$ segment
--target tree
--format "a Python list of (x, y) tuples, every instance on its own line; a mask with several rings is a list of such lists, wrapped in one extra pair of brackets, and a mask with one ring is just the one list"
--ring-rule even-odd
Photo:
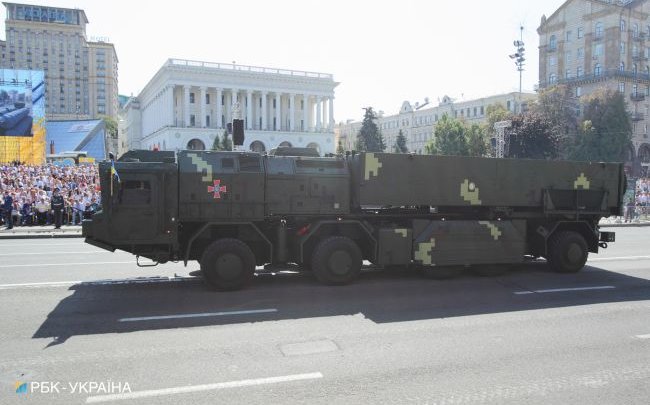
[(486, 135), (490, 137), (494, 137), (495, 135), (494, 124), (497, 122), (509, 120), (512, 118), (512, 114), (503, 104), (499, 103), (495, 103), (487, 106), (486, 110), (486, 114), (487, 120), (485, 131)]
[(571, 159), (593, 161), (621, 161), (625, 159), (626, 152), (631, 144), (632, 128), (630, 117), (627, 112), (623, 93), (608, 90), (601, 90), (583, 98), (583, 119), (580, 132), (576, 138), (571, 155)]
[(578, 133), (579, 121), (577, 103), (570, 88), (565, 85), (556, 85), (540, 91), (537, 101), (533, 104), (531, 110), (543, 116), (548, 123), (552, 132), (558, 135), (560, 144), (560, 150), (564, 156), (574, 142)]
[(345, 154), (345, 152), (344, 148), (340, 139), (339, 138), (337, 147), (336, 152), (336, 154), (341, 155)]
[(510, 130), (508, 157), (515, 158), (544, 159), (555, 159), (558, 157), (559, 135), (553, 132), (551, 125), (548, 119), (542, 115), (533, 111), (530, 111), (523, 114), (512, 117), (512, 126)]
[(406, 145), (406, 139), (401, 129), (400, 129), (397, 137), (396, 142), (393, 148), (395, 153), (408, 153), (408, 149)]
[(360, 151), (377, 152), (383, 152), (385, 149), (385, 145), (383, 137), (375, 121), (377, 117), (371, 106), (366, 108), (361, 128), (357, 136), (356, 149)]
[(434, 130), (434, 139), (425, 145), (425, 150), (427, 154), (446, 155), (453, 155), (464, 156), (468, 155), (468, 148), (466, 136), (466, 127), (461, 121), (449, 117), (445, 114), (438, 122)]
[(216, 136), (213, 143), (212, 148), (213, 151), (218, 151), (222, 150), (222, 144), (221, 144), (219, 135), (216, 135)]
[(479, 157), (488, 156), (488, 145), (487, 138), (485, 134), (485, 129), (481, 126), (477, 124), (473, 124), (468, 128), (466, 130), (466, 138), (468, 154), (470, 156), (477, 156)]
[(116, 139), (117, 139), (118, 135), (118, 125), (116, 120), (109, 116), (103, 115), (101, 118), (105, 124), (106, 132), (111, 138)]

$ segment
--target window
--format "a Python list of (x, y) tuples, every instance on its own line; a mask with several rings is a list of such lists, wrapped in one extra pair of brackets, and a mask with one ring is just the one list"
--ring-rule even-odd
[(566, 42), (570, 42), (571, 40), (572, 32), (573, 31), (569, 30), (567, 32), (566, 30), (566, 34), (565, 38)]
[(549, 50), (556, 50), (557, 46), (557, 42), (556, 37), (555, 35), (551, 35), (549, 42)]
[(206, 115), (205, 119), (206, 123), (206, 127), (210, 127), (210, 116), (208, 115)]
[(625, 83), (623, 82), (619, 82), (619, 92), (624, 93), (625, 91)]
[(568, 68), (565, 72), (565, 77), (566, 79), (570, 79), (571, 77), (571, 70), (569, 69)]
[(581, 87), (576, 87), (576, 93), (575, 91), (576, 97), (580, 97), (582, 94)]
[(639, 35), (639, 27), (637, 23), (634, 23), (632, 29), (632, 33), (634, 38), (637, 38)]
[(620, 22), (620, 31), (623, 32), (625, 31), (626, 27), (626, 21), (623, 19), (621, 19)]
[(634, 58), (638, 57), (639, 52), (638, 51), (638, 47), (635, 45), (633, 45), (632, 53), (632, 57)]
[(151, 185), (149, 181), (135, 180), (125, 180), (118, 183), (119, 187), (118, 191), (116, 195), (117, 196), (118, 204), (125, 205), (149, 205), (151, 202)]
[(192, 105), (195, 101), (194, 98), (195, 98), (195, 94), (192, 92), (190, 92), (189, 95), (190, 102)]
[(580, 60), (584, 59), (584, 48), (581, 47), (577, 49), (577, 59)]
[(239, 155), (239, 166), (240, 172), (261, 172), (261, 163), (259, 155)]
[[(577, 37), (578, 39), (582, 39), (584, 36), (584, 32), (583, 27), (578, 27), (577, 32)], [(650, 27), (649, 28), (650, 30)]]
[(570, 63), (571, 58), (572, 54), (571, 56), (571, 51), (567, 51), (565, 54), (565, 58), (564, 60), (566, 64)]
[(601, 22), (597, 22), (595, 25), (595, 32), (594, 32), (596, 40), (597, 39), (601, 39), (603, 35), (603, 23)]
[(620, 54), (623, 55), (625, 54), (626, 44), (625, 42), (621, 41), (620, 46)]
[(190, 126), (195, 126), (196, 122), (195, 124), (195, 116), (196, 115), (192, 114), (190, 116)]
[(557, 82), (557, 78), (556, 73), (555, 75), (554, 73), (549, 76), (549, 84), (555, 84)]
[(594, 75), (599, 76), (601, 73), (601, 67), (600, 63), (596, 63), (594, 67)]
[(594, 49), (593, 52), (594, 56), (598, 57), (603, 55), (603, 44), (601, 43), (594, 45)]
[(620, 62), (619, 69), (622, 72), (626, 71), (625, 70), (625, 64), (624, 62)]
[(555, 56), (551, 56), (549, 59), (549, 64), (552, 68), (553, 67), (557, 65), (557, 57)]
[(205, 94), (205, 102), (206, 104), (210, 104), (210, 94)]

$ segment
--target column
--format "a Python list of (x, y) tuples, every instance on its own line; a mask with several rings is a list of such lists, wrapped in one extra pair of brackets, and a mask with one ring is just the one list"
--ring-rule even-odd
[(316, 122), (316, 128), (317, 132), (320, 132), (322, 125), (322, 97), (318, 96), (316, 99), (316, 107), (317, 111)]
[(246, 112), (246, 129), (251, 130), (252, 128), (253, 123), (252, 104), (253, 103), (252, 96), (252, 90), (247, 90), (247, 97), (246, 101), (247, 105)]
[[(226, 122), (232, 122), (233, 116), (233, 107), (237, 102), (238, 104), (238, 97), (239, 89), (231, 89), (231, 94), (230, 113), (228, 118), (227, 116)], [(240, 113), (241, 111), (241, 105), (240, 107)]]
[(275, 113), (276, 121), (276, 126), (275, 130), (277, 131), (281, 130), (281, 94), (277, 91), (275, 96), (276, 104), (276, 109)]
[(199, 95), (200, 99), (200, 115), (201, 113), (200, 119), (195, 122), (197, 122), (197, 126), (202, 127), (207, 127), (206, 116), (206, 87), (202, 86), (200, 89)]
[(190, 121), (190, 107), (189, 109), (190, 101), (190, 86), (185, 85), (183, 86), (184, 96), (184, 101), (183, 105), (184, 111), (183, 117), (184, 121), (183, 127), (189, 127)]
[(333, 100), (334, 96), (333, 95), (329, 97), (329, 129), (332, 131), (335, 125), (335, 122), (333, 110)]
[(174, 85), (169, 85), (167, 88), (167, 111), (169, 115), (167, 124), (170, 126), (174, 126), (175, 119), (174, 96)]
[(222, 107), (222, 89), (217, 87), (216, 92), (216, 117), (217, 123), (216, 128), (221, 128), (222, 126), (222, 116), (223, 112)]
[(295, 94), (290, 94), (289, 103), (290, 101), (290, 108), (289, 119), (290, 131), (293, 132), (295, 131)]
[(303, 96), (303, 124), (304, 126), (302, 130), (305, 132), (309, 132), (309, 96), (305, 94)]
[(262, 92), (262, 105), (261, 109), (262, 109), (261, 113), (262, 121), (262, 130), (268, 130), (267, 121), (267, 97), (268, 93), (266, 92)]

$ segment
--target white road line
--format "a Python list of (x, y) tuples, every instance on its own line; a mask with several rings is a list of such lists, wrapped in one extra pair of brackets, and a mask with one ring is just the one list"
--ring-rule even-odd
[(596, 286), (592, 287), (586, 287), (568, 288), (546, 289), (542, 290), (520, 291), (514, 292), (515, 295), (525, 295), (539, 293), (551, 293), (560, 292), (579, 291), (594, 290), (615, 289), (615, 286)]
[(50, 255), (73, 254), (85, 254), (108, 253), (114, 253), (109, 251), (81, 251), (69, 252), (56, 251), (52, 252), (35, 252), (13, 253), (6, 253), (0, 254), (0, 256), (23, 256), (44, 255)]
[(34, 267), (57, 266), (62, 266), (85, 265), (96, 265), (119, 264), (136, 264), (134, 259), (130, 261), (106, 262), (94, 262), (72, 263), (47, 263), (25, 264), (4, 265), (0, 265), (0, 268), (27, 267)]
[(153, 397), (177, 394), (233, 388), (261, 385), (273, 384), (296, 381), (318, 379), (323, 378), (322, 373), (318, 372), (309, 373), (263, 378), (234, 381), (218, 383), (176, 387), (163, 389), (138, 391), (127, 393), (92, 396), (86, 399), (86, 403), (92, 403), (109, 402), (130, 399)]
[(588, 261), (608, 261), (627, 260), (641, 260), (650, 259), (650, 256), (622, 256), (620, 257), (605, 257), (589, 258)]
[(143, 317), (123, 318), (119, 319), (119, 322), (127, 322), (146, 321), (155, 320), (178, 319), (187, 318), (204, 317), (225, 316), (242, 315), (277, 312), (278, 310), (274, 308), (269, 309), (249, 310), (235, 311), (204, 313), (183, 314), (175, 315), (153, 316), (147, 317)]
[(643, 335), (635, 335), (635, 338), (642, 339), (650, 339), (650, 334), (647, 334)]
[(36, 287), (49, 287), (64, 286), (68, 286), (76, 284), (81, 283), (81, 281), (61, 281), (59, 282), (47, 282), (31, 283), (9, 284), (0, 284), (0, 290), (4, 289), (8, 289)]

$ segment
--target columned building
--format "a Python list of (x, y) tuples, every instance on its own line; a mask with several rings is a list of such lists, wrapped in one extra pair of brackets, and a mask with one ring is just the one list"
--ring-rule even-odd
[(195, 149), (211, 149), (216, 137), (221, 139), (233, 117), (233, 106), (238, 103), (241, 117), (245, 124), (245, 149), (263, 152), (279, 146), (310, 147), (317, 149), (320, 154), (334, 153), (334, 90), (337, 85), (331, 74), (239, 65), (169, 59), (154, 76), (138, 96), (127, 103), (127, 143), (140, 148), (166, 150)]
[(548, 17), (543, 16), (538, 31), (540, 37), (539, 56), (539, 87), (544, 88), (560, 84), (568, 84), (577, 99), (598, 89), (605, 88), (621, 92), (625, 97), (632, 121), (633, 135), (626, 163), (628, 169), (636, 175), (647, 172), (650, 165), (649, 111), (650, 100), (650, 3), (646, 0), (568, 0)]

